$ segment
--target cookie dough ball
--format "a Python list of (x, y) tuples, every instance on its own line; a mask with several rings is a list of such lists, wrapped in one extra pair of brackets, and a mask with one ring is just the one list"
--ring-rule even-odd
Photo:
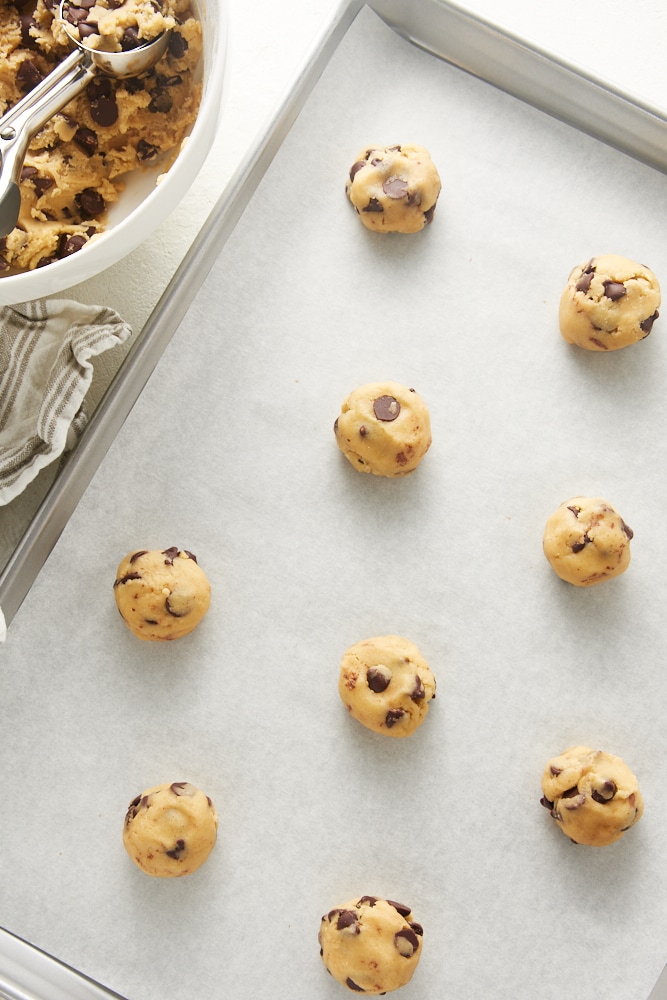
[(430, 700), (436, 696), (436, 680), (429, 666), (416, 646), (407, 639), (393, 634), (368, 639), (351, 646), (345, 653), (341, 662), (339, 680), (339, 694), (350, 714), (367, 728), (384, 735), (400, 738), (409, 736), (420, 726), (427, 714)]
[(635, 775), (619, 757), (584, 746), (576, 746), (553, 758), (546, 765), (542, 779), (542, 805), (550, 810), (550, 814), (562, 831), (575, 843), (590, 846), (605, 846), (616, 841), (642, 817), (644, 803)]
[(62, 9), (65, 30), (77, 41), (83, 41), (87, 47), (110, 52), (128, 51), (153, 40), (176, 24), (175, 18), (169, 14), (172, 6), (171, 0), (102, 0), (87, 1), (82, 4), (80, 0), (66, 0)]
[(209, 797), (189, 782), (175, 782), (151, 787), (131, 801), (126, 814), (123, 832), (123, 842), (129, 856), (146, 874), (161, 878), (185, 876), (195, 871), (207, 860), (216, 842), (218, 820), (216, 811)]
[(338, 447), (357, 471), (393, 478), (406, 476), (416, 469), (431, 445), (431, 431), (429, 411), (422, 397), (413, 389), (392, 380), (366, 384), (354, 390), (343, 402), (340, 413), (333, 426)]
[(114, 584), (114, 596), (121, 615), (132, 632), (140, 639), (158, 641), (178, 639), (192, 632), (207, 612), (210, 602), (210, 584), (192, 552), (172, 547), (165, 550), (141, 550), (130, 553), (119, 565)]
[(630, 563), (630, 541), (633, 537), (633, 532), (616, 510), (601, 497), (579, 497), (564, 501), (547, 521), (543, 539), (544, 552), (553, 569), (560, 578), (576, 586), (587, 587), (622, 574)]
[(372, 896), (364, 896), (332, 909), (322, 918), (319, 935), (322, 959), (327, 969), (334, 978), (352, 992), (376, 995), (397, 989), (408, 983), (416, 969), (421, 954), (423, 927), (414, 920), (409, 906)]
[(591, 351), (608, 351), (623, 348), (645, 338), (651, 331), (661, 303), (661, 295), (658, 280), (651, 270), (643, 265), (617, 255), (601, 255), (573, 268), (561, 298), (559, 312), (559, 323), (562, 336), (568, 342)]
[(369, 229), (379, 232), (416, 233), (432, 222), (441, 186), (440, 178), (428, 151), (419, 145), (397, 145), (389, 147), (364, 148), (352, 165), (346, 185), (346, 193), (364, 225)]

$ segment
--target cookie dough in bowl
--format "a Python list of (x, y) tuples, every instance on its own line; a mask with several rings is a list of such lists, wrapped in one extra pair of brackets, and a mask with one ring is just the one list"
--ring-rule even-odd
[(429, 449), (432, 440), (429, 410), (422, 397), (413, 389), (394, 381), (389, 380), (365, 384), (355, 389), (342, 403), (341, 411), (334, 424), (334, 431), (338, 447), (357, 471), (391, 478), (404, 477), (415, 470)]
[(347, 195), (364, 226), (376, 232), (409, 234), (419, 232), (432, 222), (441, 187), (440, 177), (428, 151), (421, 145), (404, 145), (385, 147), (368, 147), (361, 151), (349, 171), (346, 186)]
[(631, 557), (630, 542), (634, 534), (615, 508), (602, 498), (577, 496), (563, 502), (547, 520), (543, 538), (543, 550), (548, 561), (558, 576), (567, 582), (580, 587), (588, 587), (622, 574), (628, 567)]
[[(53, 117), (31, 142), (21, 183), (22, 203), (20, 225), (0, 241), (0, 305), (25, 301), (67, 289), (109, 267), (138, 246), (166, 218), (189, 189), (207, 155), (217, 130), (226, 64), (226, 0), (173, 0), (177, 10), (168, 53), (145, 79), (118, 81), (98, 75), (80, 96)], [(54, 38), (55, 1), (27, 0), (19, 11), (14, 4), (0, 5), (0, 115), (15, 103), (66, 56), (72, 43)]]
[(644, 802), (635, 775), (620, 757), (585, 746), (576, 746), (549, 760), (545, 767), (542, 779), (542, 803), (561, 830), (576, 844), (591, 846), (606, 846), (620, 839), (642, 817)]
[(123, 831), (123, 843), (128, 854), (137, 866), (148, 875), (160, 878), (180, 877), (193, 873), (207, 860), (216, 842), (218, 821), (217, 813), (210, 798), (189, 782), (174, 782), (151, 787), (133, 799), (126, 812)]
[(174, 547), (163, 550), (137, 550), (127, 555), (119, 565), (113, 587), (117, 607), (125, 623), (135, 636), (143, 640), (164, 641), (179, 639), (193, 631), (208, 611), (210, 603), (210, 584), (193, 553)]
[(319, 932), (320, 953), (325, 966), (330, 974), (351, 992), (369, 995), (377, 995), (395, 990), (407, 984), (413, 976), (422, 954), (423, 928), (414, 918), (410, 906), (375, 896), (366, 895), (352, 900), (332, 909), (322, 917)]
[(654, 273), (646, 266), (621, 256), (607, 254), (592, 258), (572, 269), (561, 297), (559, 309), (559, 324), (562, 337), (570, 343), (590, 351), (613, 351), (636, 343), (649, 335), (658, 316), (661, 299), (660, 286)]
[(398, 635), (385, 635), (367, 639), (351, 646), (345, 653), (341, 661), (339, 679), (339, 694), (350, 715), (367, 728), (377, 733), (397, 738), (408, 737), (421, 725), (427, 715), (429, 704), (436, 694), (436, 680), (428, 664), (415, 644)]

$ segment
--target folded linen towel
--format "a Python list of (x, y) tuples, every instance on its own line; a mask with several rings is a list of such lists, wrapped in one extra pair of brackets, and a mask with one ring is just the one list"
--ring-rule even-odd
[(0, 309), (0, 506), (10, 503), (32, 482), (41, 470), (56, 460), (74, 444), (86, 420), (82, 404), (93, 377), (93, 368), (90, 359), (123, 342), (131, 335), (131, 328), (110, 308), (61, 299), (32, 301)]

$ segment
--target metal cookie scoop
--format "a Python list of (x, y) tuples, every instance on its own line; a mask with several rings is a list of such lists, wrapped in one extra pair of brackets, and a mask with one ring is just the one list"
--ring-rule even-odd
[(65, 13), (71, 0), (61, 0), (57, 14), (75, 47), (73, 52), (0, 119), (0, 238), (8, 235), (16, 227), (21, 201), (19, 182), (26, 153), (32, 137), (56, 113), (84, 89), (98, 72), (119, 79), (137, 76), (151, 68), (166, 51), (170, 32), (166, 31), (148, 43), (121, 52), (110, 52), (94, 48), (74, 35)]

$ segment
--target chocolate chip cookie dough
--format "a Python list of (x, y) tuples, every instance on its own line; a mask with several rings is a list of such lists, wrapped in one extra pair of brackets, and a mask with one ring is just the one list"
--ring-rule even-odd
[(216, 842), (218, 819), (211, 799), (189, 782), (174, 782), (149, 788), (131, 802), (126, 813), (123, 831), (123, 842), (129, 856), (142, 871), (154, 877), (167, 878), (185, 876), (197, 870), (208, 858)]
[(207, 612), (210, 604), (210, 584), (204, 572), (199, 566), (193, 553), (173, 547), (164, 550), (137, 550), (127, 555), (119, 565), (114, 583), (114, 596), (121, 616), (134, 635), (143, 640), (164, 641), (178, 639), (192, 632)]
[(578, 496), (563, 502), (547, 521), (543, 538), (543, 547), (545, 555), (557, 575), (567, 582), (580, 587), (588, 587), (622, 574), (631, 562), (630, 543), (634, 533), (615, 509), (603, 498)]
[(354, 390), (343, 402), (340, 413), (333, 426), (338, 447), (357, 471), (387, 477), (404, 477), (415, 470), (431, 445), (431, 429), (429, 411), (422, 397), (413, 389), (394, 381), (367, 383)]
[(410, 981), (418, 965), (422, 949), (423, 927), (414, 920), (410, 906), (373, 896), (361, 896), (329, 911), (321, 920), (319, 939), (322, 960), (330, 974), (351, 992), (376, 995), (398, 989)]
[(407, 639), (393, 634), (368, 639), (355, 644), (346, 651), (341, 661), (339, 679), (339, 695), (350, 714), (365, 727), (383, 735), (400, 738), (409, 736), (420, 726), (427, 714), (430, 700), (435, 697), (436, 680), (428, 664), (417, 647)]
[(389, 147), (370, 147), (361, 151), (350, 169), (346, 185), (346, 193), (365, 227), (377, 232), (416, 233), (432, 222), (441, 187), (440, 177), (428, 151), (420, 145), (396, 145)]
[(648, 336), (659, 313), (661, 294), (659, 283), (654, 273), (647, 267), (621, 256), (608, 254), (594, 257), (573, 269), (561, 297), (559, 311), (560, 330), (564, 339), (570, 343), (591, 351), (613, 351), (633, 344)]
[[(65, 0), (63, 7), (64, 28), (78, 41), (82, 41), (89, 47), (109, 52), (127, 51), (153, 40), (159, 35), (175, 26), (175, 19), (169, 14), (169, 4), (160, 0)], [(65, 41), (61, 33), (63, 29), (57, 21), (53, 32), (61, 41)]]
[(644, 802), (635, 775), (619, 757), (585, 746), (575, 746), (548, 761), (542, 777), (542, 805), (547, 808), (560, 829), (575, 843), (590, 846), (605, 846), (616, 841), (642, 817)]
[[(83, 92), (58, 113), (32, 138), (21, 176), (21, 210), (17, 227), (0, 241), (0, 277), (39, 267), (77, 252), (106, 227), (107, 209), (118, 200), (123, 188), (124, 176), (133, 169), (158, 166), (164, 173), (175, 158), (187, 131), (196, 118), (201, 96), (201, 82), (196, 78), (202, 52), (201, 24), (194, 15), (189, 0), (166, 0), (161, 4), (153, 4), (154, 13), (173, 25), (166, 54), (153, 69), (141, 77), (120, 81), (99, 74)], [(12, 107), (68, 55), (71, 47), (64, 28), (56, 23), (57, 0), (20, 0), (0, 5), (0, 115)], [(92, 19), (93, 8), (81, 2), (77, 5)], [(115, 13), (131, 19), (123, 4)], [(132, 27), (126, 23), (122, 34), (126, 38)]]

